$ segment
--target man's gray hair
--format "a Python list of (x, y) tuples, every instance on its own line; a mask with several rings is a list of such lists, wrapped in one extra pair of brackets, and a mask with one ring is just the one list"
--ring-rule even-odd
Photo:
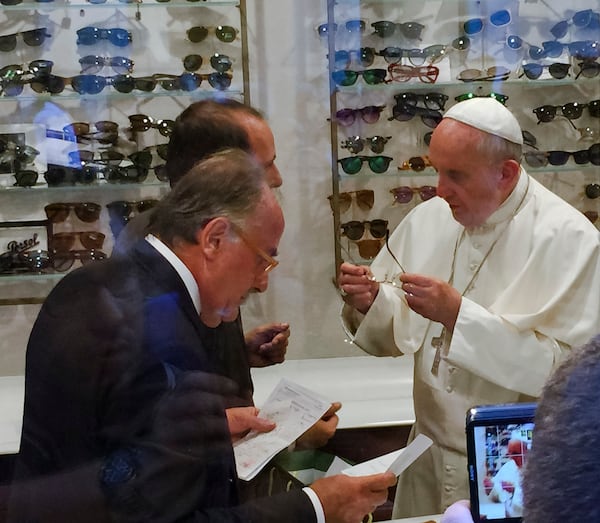
[(239, 149), (226, 149), (199, 162), (179, 181), (168, 195), (164, 197), (154, 209), (148, 231), (157, 236), (165, 243), (172, 247), (175, 240), (180, 239), (188, 243), (196, 243), (196, 233), (213, 218), (224, 216), (240, 224), (255, 211), (261, 199), (266, 186), (264, 170), (251, 155)]

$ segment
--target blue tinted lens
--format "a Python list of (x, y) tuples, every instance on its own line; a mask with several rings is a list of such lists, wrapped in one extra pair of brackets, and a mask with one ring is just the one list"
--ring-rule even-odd
[(510, 12), (506, 10), (501, 10), (494, 13), (490, 16), (490, 22), (495, 26), (503, 26), (509, 24), (511, 20)]
[(131, 41), (131, 37), (130, 33), (126, 30), (119, 28), (109, 29), (107, 33), (108, 38), (111, 43), (119, 47), (124, 47), (128, 45)]
[(546, 56), (554, 58), (558, 57), (562, 54), (563, 50), (563, 44), (559, 42), (555, 41), (547, 41), (542, 43), (543, 48)]
[(539, 64), (533, 64), (529, 63), (531, 64), (525, 64), (523, 67), (525, 73), (527, 77), (531, 79), (536, 79), (540, 77), (538, 76), (541, 76), (543, 70), (543, 66)]
[(469, 35), (473, 35), (482, 31), (483, 25), (483, 21), (480, 19), (471, 19), (466, 21), (463, 25), (464, 32)]
[(92, 45), (96, 42), (99, 37), (99, 32), (97, 28), (91, 27), (85, 27), (78, 30), (77, 33), (78, 37), (77, 44), (86, 45)]
[(529, 56), (534, 60), (539, 60), (545, 57), (547, 55), (546, 54), (543, 48), (535, 46), (530, 46), (529, 51)]
[(80, 94), (97, 94), (101, 92), (106, 85), (106, 80), (103, 76), (89, 75), (80, 75), (72, 78), (71, 83), (74, 90)]
[(575, 13), (572, 18), (573, 24), (578, 27), (586, 27), (590, 23), (592, 16), (593, 11), (590, 9), (585, 10), (581, 11)]
[(556, 38), (558, 39), (563, 37), (566, 35), (568, 28), (568, 22), (566, 21), (561, 21), (553, 26), (550, 30), (551, 34)]
[(517, 50), (521, 48), (523, 43), (523, 41), (519, 36), (515, 35), (509, 35), (507, 38), (506, 42), (508, 47), (512, 49)]
[(179, 78), (180, 88), (185, 91), (192, 91), (198, 88), (201, 82), (201, 77), (200, 77), (193, 73), (183, 73)]

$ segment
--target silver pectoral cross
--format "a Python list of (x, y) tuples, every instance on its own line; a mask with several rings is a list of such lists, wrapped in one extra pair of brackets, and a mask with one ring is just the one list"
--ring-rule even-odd
[(438, 371), (440, 362), (442, 357), (442, 352), (445, 348), (446, 342), (446, 328), (444, 327), (440, 333), (440, 335), (432, 338), (431, 341), (431, 346), (436, 350), (433, 362), (431, 369), (431, 373), (436, 376), (438, 375)]

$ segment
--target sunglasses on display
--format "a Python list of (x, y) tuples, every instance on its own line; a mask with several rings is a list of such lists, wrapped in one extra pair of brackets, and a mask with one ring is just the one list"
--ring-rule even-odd
[[(350, 207), (354, 200), (359, 208), (364, 211), (368, 211), (372, 209), (374, 204), (374, 190), (358, 190), (356, 191), (342, 192), (338, 194), (338, 205), (340, 212), (346, 212)], [(335, 204), (334, 206), (335, 198), (333, 194), (328, 197), (332, 211), (335, 211)]]
[(411, 78), (416, 78), (423, 83), (435, 83), (439, 75), (439, 69), (436, 67), (431, 65), (425, 66), (411, 66), (400, 64), (392, 64), (388, 66), (388, 70), (391, 76), (391, 81), (402, 82), (408, 82)]
[[(210, 57), (209, 61), (212, 68), (221, 73), (225, 73), (232, 68), (232, 61), (230, 57), (223, 54), (215, 53)], [(199, 70), (203, 63), (203, 57), (197, 54), (189, 54), (184, 57), (182, 61), (185, 71), (192, 72)]]
[(53, 67), (54, 63), (49, 60), (41, 60), (34, 60), (25, 65), (13, 64), (14, 65), (3, 66), (0, 70), (0, 81), (4, 82), (19, 79), (21, 76), (30, 74), (34, 76), (38, 75), (49, 74)]
[(192, 27), (186, 31), (187, 38), (193, 43), (197, 43), (201, 42), (207, 38), (210, 32), (214, 32), (217, 39), (225, 43), (231, 43), (237, 38), (238, 30), (231, 26), (225, 25), (220, 25), (212, 28), (208, 28), (204, 26), (196, 26)]
[[(464, 33), (470, 36), (482, 32), (484, 26), (487, 20), (482, 18), (473, 18), (463, 22), (463, 27)], [(505, 10), (500, 10), (493, 13), (489, 16), (489, 23), (495, 27), (500, 27), (507, 26), (511, 21), (511, 16), (509, 11), (504, 9)]]
[(319, 36), (326, 38), (331, 34), (335, 34), (338, 30), (338, 28), (343, 27), (347, 32), (352, 33), (361, 33), (365, 31), (366, 27), (366, 22), (363, 20), (357, 19), (347, 20), (344, 24), (331, 23), (331, 24), (326, 23), (318, 25), (316, 29)]
[(341, 50), (335, 51), (334, 60), (335, 68), (340, 69), (348, 67), (353, 64), (359, 65), (363, 67), (368, 67), (373, 64), (376, 52), (374, 48), (370, 47), (361, 47), (360, 49), (352, 50)]
[(416, 172), (422, 171), (426, 168), (431, 166), (428, 156), (414, 156), (403, 162), (401, 166), (398, 166), (398, 170), (403, 171), (408, 170), (412, 170)]
[(76, 203), (54, 203), (46, 205), (44, 208), (47, 218), (54, 224), (64, 222), (72, 210), (78, 219), (84, 222), (89, 223), (97, 221), (100, 215), (101, 207), (99, 204), (92, 202), (78, 202)]
[(358, 173), (361, 169), (365, 161), (373, 173), (381, 174), (387, 171), (392, 160), (392, 157), (378, 155), (376, 156), (355, 156), (339, 159), (338, 160), (344, 172), (351, 175)]
[(436, 196), (437, 194), (437, 190), (435, 186), (427, 186), (417, 187), (402, 186), (390, 189), (390, 192), (393, 196), (393, 200), (394, 204), (406, 204), (411, 202), (414, 194), (418, 194), (422, 201), (426, 201)]
[(44, 175), (45, 180), (49, 187), (65, 185), (88, 184), (97, 181), (96, 173), (89, 169), (85, 169), (83, 167), (72, 167), (54, 164), (48, 164), (48, 168)]
[[(414, 66), (421, 66), (427, 61), (431, 64), (436, 63), (443, 59), (448, 53), (449, 45), (435, 44), (422, 49), (417, 48), (405, 49), (398, 47), (387, 47), (376, 54), (383, 57), (388, 64), (395, 64), (400, 62), (402, 58), (408, 58), (409, 62)], [(470, 45), (470, 40), (465, 37), (461, 37), (454, 40), (451, 45), (455, 50), (466, 50)]]
[(361, 152), (366, 145), (373, 153), (379, 154), (383, 152), (386, 144), (392, 136), (382, 137), (384, 136), (377, 136), (362, 138), (359, 136), (352, 136), (341, 142), (341, 147), (346, 149), (353, 154), (357, 154)]
[(505, 67), (499, 66), (493, 66), (485, 70), (473, 69), (467, 69), (460, 72), (456, 78), (464, 82), (487, 81), (504, 81), (509, 78), (511, 71)]
[(535, 136), (533, 134), (526, 130), (522, 130), (522, 135), (524, 144), (529, 146), (535, 149), (539, 149), (537, 147), (537, 140)]
[(592, 183), (585, 186), (585, 194), (588, 198), (593, 199), (599, 198), (600, 196), (600, 184), (594, 183)]
[(36, 158), (41, 152), (29, 145), (21, 145), (0, 138), (0, 163), (13, 162), (21, 164), (29, 164), (34, 162)]
[(158, 203), (158, 199), (146, 199), (144, 200), (136, 201), (118, 200), (110, 202), (106, 205), (110, 219), (126, 223), (131, 219), (131, 217), (137, 213), (141, 213), (154, 207)]
[(387, 82), (386, 81), (387, 71), (384, 69), (369, 69), (358, 71), (343, 69), (332, 72), (331, 76), (334, 83), (339, 86), (351, 86), (355, 84), (359, 76), (362, 76), (365, 82), (370, 85), (375, 85)]
[(368, 229), (372, 237), (378, 239), (384, 238), (388, 229), (388, 220), (376, 219), (375, 220), (365, 221), (360, 221), (354, 220), (341, 224), (342, 234), (352, 241), (358, 241), (364, 236), (366, 228)]
[(34, 272), (38, 273), (42, 272), (50, 266), (50, 260), (49, 253), (44, 250), (28, 250), (19, 252), (8, 251), (0, 254), (0, 273), (5, 274), (10, 274), (29, 273)]
[(88, 250), (72, 250), (64, 252), (53, 252), (50, 257), (52, 268), (59, 272), (65, 272), (72, 268), (76, 260), (80, 261), (82, 265), (86, 265), (94, 261), (105, 259), (107, 257), (105, 253), (101, 251), (93, 249)]
[(600, 99), (585, 103), (572, 102), (560, 106), (546, 105), (538, 107), (532, 110), (538, 119), (538, 124), (544, 122), (551, 122), (556, 116), (559, 110), (563, 116), (569, 120), (577, 119), (582, 116), (584, 109), (587, 108), (590, 116), (600, 118)]
[(97, 154), (95, 152), (87, 150), (76, 150), (68, 153), (69, 162), (72, 164), (81, 165), (94, 162), (105, 163), (109, 165), (119, 165), (125, 157), (125, 155), (117, 151), (108, 149), (101, 151)]
[(379, 106), (374, 106), (373, 105), (355, 109), (347, 108), (336, 111), (335, 118), (338, 124), (346, 127), (351, 125), (356, 121), (356, 117), (359, 116), (365, 123), (372, 124), (376, 123), (379, 119), (382, 111), (385, 107), (385, 105)]
[(70, 251), (78, 240), (85, 249), (101, 249), (104, 243), (105, 237), (103, 233), (96, 231), (82, 231), (80, 232), (60, 232), (52, 234), (50, 238), (50, 245), (53, 251), (61, 252)]
[(574, 151), (529, 151), (524, 154), (525, 159), (531, 167), (543, 167), (549, 164), (555, 166), (565, 165), (571, 156), (577, 165), (583, 165), (589, 163), (596, 165), (600, 165), (600, 143), (592, 145), (589, 149)]
[(587, 78), (593, 78), (597, 76), (600, 72), (600, 63), (596, 62), (585, 61), (578, 64), (579, 70), (575, 78), (576, 80), (582, 75)]
[(455, 96), (455, 100), (459, 102), (474, 98), (487, 97), (492, 98), (496, 100), (505, 105), (509, 97), (505, 95), (493, 92), (485, 95), (480, 95), (470, 92)]
[(413, 21), (413, 22), (398, 23), (390, 21), (378, 21), (371, 24), (374, 30), (373, 34), (374, 34), (382, 38), (386, 38), (394, 35), (397, 30), (406, 38), (411, 39), (421, 40), (421, 34), (425, 26), (419, 23)]
[(112, 44), (118, 47), (124, 47), (128, 45), (132, 42), (132, 33), (122, 28), (114, 28), (106, 29), (89, 26), (88, 27), (84, 27), (76, 31), (77, 37), (76, 43), (79, 45), (93, 45), (97, 43), (101, 40), (107, 40)]
[(578, 141), (592, 141), (600, 138), (600, 129), (595, 129), (591, 127), (587, 126), (588, 127), (583, 127), (575, 129), (580, 134)]
[(408, 121), (412, 119), (416, 116), (420, 116), (423, 123), (431, 128), (435, 128), (442, 121), (442, 114), (438, 111), (406, 104), (398, 103), (392, 108), (393, 114), (388, 120)]
[(43, 28), (38, 28), (30, 30), (18, 32), (12, 34), (0, 36), (0, 51), (5, 52), (13, 51), (16, 47), (17, 43), (17, 37), (21, 36), (26, 45), (36, 47), (42, 45), (47, 37), (52, 37), (47, 31), (47, 28)]
[(88, 55), (78, 59), (81, 67), (81, 73), (90, 74), (94, 74), (99, 72), (105, 67), (111, 67), (115, 73), (124, 75), (132, 72), (134, 67), (134, 62), (128, 58), (120, 56), (110, 57), (105, 57), (92, 55)]
[(550, 29), (551, 34), (557, 39), (563, 38), (567, 33), (568, 29), (571, 24), (578, 28), (586, 28), (596, 30), (600, 28), (600, 13), (596, 12), (591, 9), (586, 9), (575, 13), (570, 20), (564, 20), (557, 23)]
[(522, 65), (523, 73), (518, 77), (520, 78), (525, 75), (528, 79), (538, 79), (542, 74), (545, 68), (547, 69), (551, 76), (556, 79), (562, 79), (568, 76), (571, 65), (564, 63), (555, 63), (547, 65), (544, 65), (536, 63), (528, 63)]
[[(48, 131), (46, 135), (52, 137), (56, 134), (62, 134), (61, 138), (80, 143), (89, 140), (97, 141), (101, 144), (105, 145), (109, 144), (114, 145), (118, 139), (118, 123), (111, 121), (99, 121), (92, 124), (85, 122), (75, 122), (65, 126), (62, 131)], [(91, 125), (95, 127), (96, 131), (92, 131)]]
[(427, 93), (421, 93), (405, 92), (394, 95), (395, 102), (397, 103), (415, 106), (420, 102), (424, 104), (426, 108), (437, 110), (445, 110), (445, 104), (449, 97), (442, 93), (433, 92)]
[(145, 132), (151, 129), (157, 129), (161, 135), (167, 137), (171, 135), (175, 123), (174, 120), (166, 119), (162, 119), (156, 120), (149, 116), (142, 114), (129, 115), (130, 129), (134, 132)]
[(39, 176), (37, 171), (31, 170), (19, 170), (13, 174), (15, 181), (14, 186), (23, 187), (32, 187), (36, 185)]

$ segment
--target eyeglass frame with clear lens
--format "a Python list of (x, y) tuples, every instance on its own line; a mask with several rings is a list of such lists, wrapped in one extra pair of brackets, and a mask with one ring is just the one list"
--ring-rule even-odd
[(279, 261), (275, 259), (265, 251), (255, 244), (244, 231), (242, 228), (232, 221), (229, 221), (232, 229), (235, 233), (245, 244), (249, 248), (257, 255), (267, 264), (263, 272), (268, 273), (279, 265)]
[(418, 78), (421, 83), (435, 83), (439, 75), (439, 68), (432, 65), (412, 66), (401, 64), (391, 64), (387, 67), (390, 74), (390, 81), (401, 82), (407, 82), (414, 78)]

